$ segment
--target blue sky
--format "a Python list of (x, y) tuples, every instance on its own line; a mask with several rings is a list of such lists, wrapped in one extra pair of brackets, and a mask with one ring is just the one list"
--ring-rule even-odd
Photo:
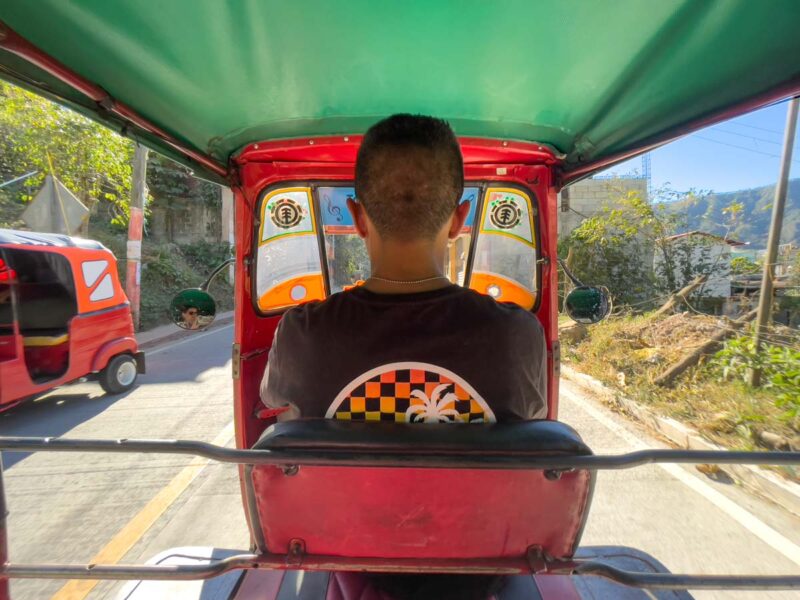
[[(684, 191), (691, 189), (724, 192), (774, 184), (777, 179), (788, 103), (786, 101), (704, 129), (659, 148), (651, 153), (651, 169), (653, 190), (668, 183), (673, 190)], [(641, 172), (641, 159), (637, 158), (619, 165), (606, 172), (621, 175), (635, 170)], [(792, 168), (789, 178), (800, 177), (800, 139), (795, 139)]]

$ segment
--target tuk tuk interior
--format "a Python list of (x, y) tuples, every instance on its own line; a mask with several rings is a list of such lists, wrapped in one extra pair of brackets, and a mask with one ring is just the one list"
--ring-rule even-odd
[[(557, 195), (562, 186), (707, 125), (800, 94), (799, 4), (790, 0), (769, 3), (672, 1), (656, 3), (412, 2), (393, 8), (369, 2), (292, 4), (265, 2), (246, 5), (183, 0), (163, 4), (155, 13), (136, 4), (8, 0), (0, 11), (0, 77), (59, 101), (193, 168), (198, 175), (232, 188), (236, 199), (235, 323), (233, 365), (236, 450), (193, 442), (0, 438), (2, 449), (195, 453), (239, 465), (254, 554), (209, 554), (192, 564), (132, 566), (5, 565), (0, 575), (19, 577), (166, 579), (206, 578), (242, 568), (249, 572), (237, 589), (270, 585), (273, 570), (488, 573), (536, 574), (536, 593), (549, 597), (581, 597), (580, 584), (556, 574), (596, 574), (629, 585), (655, 589), (800, 587), (800, 577), (689, 576), (625, 571), (601, 561), (580, 558), (578, 546), (597, 470), (658, 462), (744, 462), (752, 464), (797, 464), (799, 453), (651, 451), (618, 456), (594, 456), (570, 427), (558, 422)], [(454, 281), (531, 309), (545, 328), (548, 353), (548, 421), (463, 428), (309, 420), (275, 424), (275, 415), (262, 410), (257, 391), (275, 329), (284, 309), (356, 283), (360, 266), (344, 273), (336, 262), (351, 233), (340, 204), (352, 191), (355, 156), (364, 130), (379, 118), (396, 112), (419, 112), (444, 117), (454, 125), (465, 159), (466, 196), (474, 199), (475, 213), (449, 255), (448, 272)], [(409, 519), (406, 497), (428, 510)], [(481, 254), (482, 244), (499, 244), (501, 251)], [(499, 255), (515, 259), (492, 263)]]

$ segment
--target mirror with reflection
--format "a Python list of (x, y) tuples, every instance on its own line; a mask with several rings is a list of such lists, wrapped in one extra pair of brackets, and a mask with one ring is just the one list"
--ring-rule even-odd
[(176, 294), (171, 303), (171, 314), (174, 323), (181, 328), (189, 330), (201, 330), (207, 327), (214, 321), (216, 314), (216, 302), (208, 292), (198, 288), (188, 288)]
[(593, 324), (601, 321), (610, 314), (611, 307), (608, 293), (606, 289), (601, 287), (579, 286), (570, 291), (566, 297), (564, 303), (564, 309), (568, 316), (578, 323), (585, 324)]

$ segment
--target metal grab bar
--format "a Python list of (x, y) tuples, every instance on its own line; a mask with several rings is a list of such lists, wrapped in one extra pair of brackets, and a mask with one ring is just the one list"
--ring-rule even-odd
[(616, 455), (567, 456), (563, 455), (543, 456), (539, 453), (507, 452), (481, 453), (480, 449), (465, 451), (437, 451), (436, 455), (424, 454), (425, 451), (411, 446), (402, 450), (366, 450), (362, 448), (256, 450), (228, 448), (203, 442), (182, 440), (92, 439), (77, 439), (0, 436), (0, 450), (33, 451), (167, 454), (193, 455), (224, 463), (264, 465), (314, 465), (455, 468), (487, 468), (568, 470), (572, 469), (617, 470), (659, 463), (702, 464), (800, 465), (800, 452), (699, 451), (695, 450), (651, 449)]
[[(569, 470), (574, 469), (625, 469), (653, 463), (694, 463), (784, 465), (800, 464), (800, 452), (691, 451), (687, 450), (652, 449), (617, 455), (580, 456), (545, 456), (532, 452), (499, 451), (481, 454), (479, 450), (453, 450), (433, 456), (420, 449), (365, 450), (361, 448), (257, 450), (233, 449), (202, 442), (177, 440), (77, 439), (0, 436), (0, 450), (31, 451), (173, 454), (196, 455), (220, 462), (239, 464), (368, 466), (403, 467), (480, 468)], [(412, 559), (345, 558), (309, 555), (291, 556), (272, 554), (243, 554), (198, 565), (87, 565), (0, 563), (0, 596), (7, 592), (7, 578), (90, 579), (103, 580), (197, 580), (213, 578), (235, 570), (254, 569), (353, 570), (357, 571), (390, 572), (498, 574), (552, 573), (602, 577), (627, 586), (652, 589), (800, 589), (800, 576), (754, 576), (692, 575), (634, 572), (621, 570), (598, 561), (544, 561), (541, 570), (524, 558), (449, 559), (429, 560), (422, 564)], [(0, 463), (0, 559), (5, 558), (6, 536), (2, 468)]]
[[(0, 568), (0, 575), (11, 578), (122, 580), (200, 580), (213, 578), (235, 570), (252, 569), (332, 571), (336, 570), (374, 572), (458, 574), (530, 574), (532, 570), (524, 558), (490, 559), (432, 559), (423, 564), (401, 559), (349, 558), (305, 555), (296, 563), (285, 555), (269, 554), (260, 555), (242, 554), (197, 565), (77, 565), (55, 564), (7, 564)], [(800, 590), (800, 575), (699, 575), (639, 572), (623, 570), (595, 560), (545, 561), (545, 569), (539, 576), (566, 575), (595, 576), (604, 578), (629, 587), (671, 590), (699, 589), (714, 590)]]
[(650, 589), (677, 590), (699, 589), (710, 590), (800, 590), (800, 575), (773, 576), (755, 575), (701, 575), (633, 572), (624, 570), (596, 561), (590, 561), (578, 565), (573, 572), (574, 575), (602, 577), (630, 587)]

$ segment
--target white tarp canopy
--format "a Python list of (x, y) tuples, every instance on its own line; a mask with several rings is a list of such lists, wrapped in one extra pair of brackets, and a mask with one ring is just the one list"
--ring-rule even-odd
[(47, 175), (42, 187), (22, 214), (22, 218), (28, 226), (37, 231), (70, 235), (76, 234), (89, 215), (89, 209), (62, 183), (52, 175)]

